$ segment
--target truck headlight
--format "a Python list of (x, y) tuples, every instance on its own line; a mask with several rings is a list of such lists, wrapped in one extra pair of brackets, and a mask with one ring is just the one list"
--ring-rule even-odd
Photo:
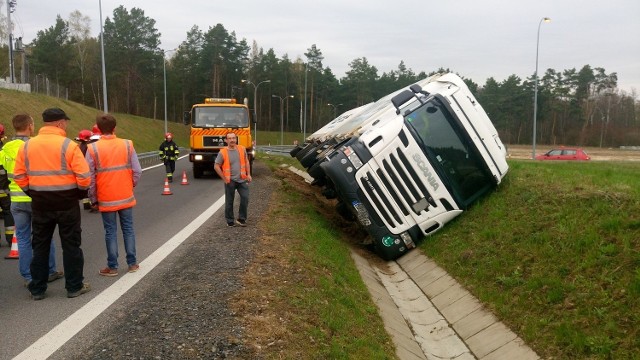
[(345, 155), (356, 169), (356, 170), (362, 167), (363, 163), (355, 152), (351, 147), (352, 146), (348, 146), (343, 148), (343, 152)]
[(201, 155), (194, 155), (194, 160), (197, 161), (201, 161), (203, 160), (203, 156)]
[(413, 240), (408, 232), (404, 232), (400, 234), (400, 236), (402, 240), (408, 249), (411, 249), (415, 247), (415, 244)]

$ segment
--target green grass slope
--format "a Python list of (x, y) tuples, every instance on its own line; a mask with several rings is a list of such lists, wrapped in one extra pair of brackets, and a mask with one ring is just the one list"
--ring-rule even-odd
[(640, 359), (640, 162), (593, 161), (584, 163), (568, 162), (536, 162), (517, 160), (510, 162), (510, 172), (497, 191), (420, 245), (423, 250), (473, 293), (503, 321), (515, 331), (545, 359)]
[[(11, 120), (16, 113), (28, 113), (33, 117), (36, 123), (36, 132), (42, 125), (42, 119), (41, 115), (44, 109), (52, 107), (58, 107), (64, 110), (71, 119), (67, 132), (67, 137), (74, 139), (80, 130), (85, 129), (90, 130), (95, 122), (95, 116), (103, 111), (71, 101), (39, 94), (28, 93), (5, 89), (0, 89), (0, 123), (5, 126), (5, 133), (9, 138), (14, 134)], [(132, 139), (138, 153), (156, 150), (164, 138), (164, 121), (163, 110), (159, 109), (161, 120), (157, 120), (118, 113), (113, 114), (117, 120), (116, 133), (118, 137)], [(168, 130), (173, 133), (176, 143), (183, 147), (189, 147), (188, 139), (189, 127), (182, 125), (181, 119), (168, 119)]]

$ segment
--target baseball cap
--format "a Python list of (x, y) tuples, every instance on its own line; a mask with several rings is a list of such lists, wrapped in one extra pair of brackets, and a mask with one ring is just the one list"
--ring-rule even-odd
[(71, 120), (62, 109), (58, 108), (50, 108), (45, 110), (42, 114), (43, 120), (45, 122), (50, 122), (60, 120), (62, 119)]

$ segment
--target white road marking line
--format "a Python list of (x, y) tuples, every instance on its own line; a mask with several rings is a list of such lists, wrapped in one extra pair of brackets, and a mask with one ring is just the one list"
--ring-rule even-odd
[(123, 295), (179, 246), (223, 205), (225, 200), (221, 197), (198, 217), (140, 263), (140, 271), (133, 273), (127, 273), (70, 316), (15, 357), (14, 360), (26, 359), (25, 360), (45, 359), (50, 356)]

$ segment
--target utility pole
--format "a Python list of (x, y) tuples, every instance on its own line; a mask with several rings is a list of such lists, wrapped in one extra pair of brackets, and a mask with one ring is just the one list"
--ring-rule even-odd
[(14, 70), (13, 51), (13, 45), (12, 28), (11, 15), (15, 10), (17, 4), (17, 0), (7, 0), (7, 15), (8, 33), (9, 65), (10, 83), (14, 84), (15, 80)]

